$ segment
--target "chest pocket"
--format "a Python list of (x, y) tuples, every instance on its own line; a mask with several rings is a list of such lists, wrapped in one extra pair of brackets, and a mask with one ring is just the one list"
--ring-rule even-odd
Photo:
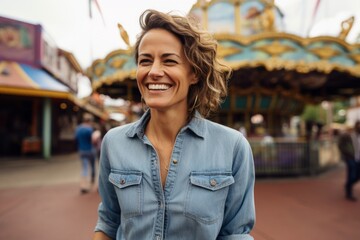
[(192, 172), (190, 176), (190, 182), (188, 187), (186, 200), (185, 203), (185, 215), (196, 220), (206, 224), (211, 224), (218, 220), (219, 217), (223, 215), (224, 211), (225, 203), (228, 191), (229, 186), (234, 183), (234, 179), (230, 172)]
[(139, 171), (112, 171), (109, 176), (109, 181), (114, 185), (118, 200), (121, 210), (121, 214), (126, 218), (137, 216), (142, 214), (143, 208), (143, 191), (141, 183), (142, 181), (142, 173)]

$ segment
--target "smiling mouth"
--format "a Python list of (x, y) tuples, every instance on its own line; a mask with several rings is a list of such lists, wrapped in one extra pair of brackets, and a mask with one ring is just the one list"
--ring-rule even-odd
[(171, 85), (165, 84), (148, 84), (147, 87), (150, 90), (164, 91), (169, 89), (170, 87), (171, 89)]

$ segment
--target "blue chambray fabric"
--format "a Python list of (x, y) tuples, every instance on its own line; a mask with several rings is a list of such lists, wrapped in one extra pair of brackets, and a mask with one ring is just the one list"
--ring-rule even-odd
[(103, 139), (100, 163), (99, 192), (102, 200), (98, 209), (98, 221), (94, 231), (102, 231), (112, 238), (117, 240), (162, 239), (176, 240), (253, 239), (250, 234), (255, 222), (254, 189), (255, 176), (252, 152), (249, 143), (240, 132), (204, 119), (197, 113), (187, 126), (182, 128), (177, 137), (173, 150), (165, 186), (161, 184), (160, 173), (157, 153), (144, 133), (145, 127), (150, 117), (148, 110), (137, 122), (115, 128), (109, 131)]

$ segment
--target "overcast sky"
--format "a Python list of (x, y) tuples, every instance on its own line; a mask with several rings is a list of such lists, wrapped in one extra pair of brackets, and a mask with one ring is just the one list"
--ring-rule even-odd
[[(96, 58), (103, 58), (110, 52), (119, 48), (125, 48), (125, 45), (120, 37), (117, 26), (118, 22), (122, 24), (129, 34), (131, 43), (135, 43), (136, 35), (140, 32), (138, 21), (139, 15), (146, 9), (151, 8), (166, 12), (174, 10), (185, 15), (197, 0), (98, 0), (104, 17), (105, 25), (95, 4), (92, 4), (93, 17), (89, 18), (89, 0), (0, 0), (0, 16), (13, 18), (37, 24), (41, 24), (59, 47), (73, 53), (83, 68), (88, 67)], [(355, 24), (347, 39), (352, 43), (360, 32), (360, 0), (321, 0), (310, 36), (323, 35), (330, 35), (335, 36), (339, 33), (341, 21), (352, 15), (356, 15)], [(284, 19), (287, 32), (303, 36), (307, 35), (311, 22), (311, 16), (317, 0), (276, 0), (275, 2), (284, 14)]]
[(117, 26), (118, 22), (122, 24), (129, 34), (131, 43), (134, 43), (136, 36), (140, 30), (138, 20), (141, 13), (146, 9), (151, 8), (166, 11), (177, 10), (181, 13), (187, 13), (196, 0), (98, 0), (105, 21), (105, 25), (99, 12), (93, 2), (92, 7), (92, 18), (89, 17), (89, 0), (0, 0), (0, 16), (8, 17), (42, 25), (47, 33), (51, 36), (59, 47), (64, 49), (73, 53), (83, 68), (88, 67), (95, 59), (105, 57), (109, 52), (126, 46), (121, 39)]

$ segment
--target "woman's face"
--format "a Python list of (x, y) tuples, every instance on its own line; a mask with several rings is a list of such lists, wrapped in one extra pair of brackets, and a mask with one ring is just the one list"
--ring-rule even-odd
[(139, 45), (138, 54), (137, 72), (136, 75), (138, 87), (147, 105), (152, 109), (165, 110), (175, 109), (176, 110), (187, 110), (187, 98), (189, 87), (197, 82), (195, 75), (192, 71), (191, 67), (184, 54), (182, 45), (179, 39), (171, 33), (163, 29), (152, 29), (144, 35)]

